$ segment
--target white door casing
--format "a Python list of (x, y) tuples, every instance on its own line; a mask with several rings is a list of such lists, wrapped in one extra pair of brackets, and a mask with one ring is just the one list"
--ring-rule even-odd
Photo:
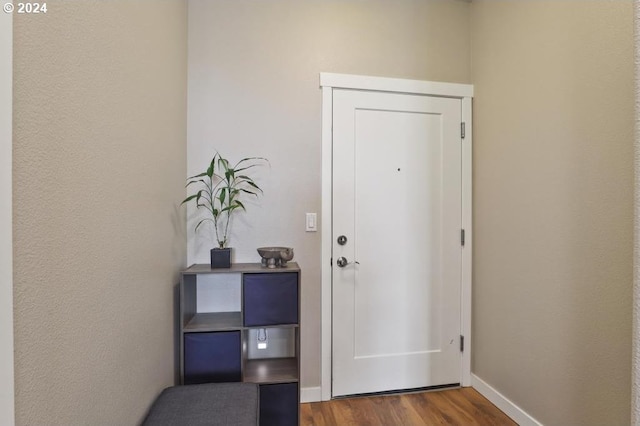
[[(454, 383), (470, 386), (470, 322), (471, 216), (471, 86), (453, 84), (331, 74), (320, 74), (323, 94), (322, 327), (322, 400), (338, 395)], [(345, 227), (342, 218), (353, 218), (354, 209), (373, 209), (376, 205), (365, 186), (369, 181), (382, 192), (394, 193), (394, 186), (403, 181), (405, 194), (396, 193), (410, 205), (405, 206), (408, 213), (428, 209), (429, 199), (437, 199), (442, 183), (457, 186), (457, 194), (443, 199), (446, 214), (423, 220), (418, 214), (388, 227), (380, 234), (364, 232), (373, 224), (372, 215), (359, 215), (362, 219)], [(412, 125), (419, 138), (437, 139), (445, 124), (447, 134), (458, 133), (457, 149), (441, 151), (440, 144), (419, 147), (407, 157), (397, 157), (404, 150), (382, 143), (373, 143), (381, 149), (367, 150), (362, 141), (373, 140), (384, 142), (386, 128), (401, 128), (406, 124)], [(338, 337), (339, 346), (356, 361), (354, 365), (337, 363), (337, 375), (348, 374), (342, 383), (362, 383), (362, 387), (337, 384), (331, 390), (332, 348), (332, 309), (342, 302), (356, 306), (356, 310), (345, 310), (347, 317), (337, 315), (334, 332), (342, 330), (343, 322), (353, 321), (361, 331), (366, 325), (372, 326), (359, 336)], [(363, 137), (358, 148), (349, 145), (342, 153), (332, 139), (332, 128), (342, 126), (332, 108), (341, 108), (345, 95), (369, 104), (358, 111), (358, 134)], [(442, 238), (444, 250), (455, 255), (442, 259), (458, 266), (429, 267), (418, 261), (426, 255), (423, 241), (408, 252), (391, 248), (389, 253), (379, 254), (379, 245), (386, 241), (392, 246), (399, 244), (416, 229), (433, 241)], [(428, 304), (424, 310), (409, 296), (388, 285), (365, 290), (364, 283), (378, 277), (384, 281), (424, 282), (427, 275), (437, 278), (451, 273), (455, 274), (445, 279), (461, 283), (451, 289), (441, 285), (438, 278), (434, 288), (417, 287), (411, 291), (422, 292), (422, 299), (443, 301), (451, 306)], [(391, 309), (384, 315), (376, 315), (385, 302), (392, 299), (413, 312), (410, 318), (401, 319), (399, 324), (433, 323), (433, 330), (418, 330), (423, 337), (395, 331), (388, 319), (403, 316)], [(334, 293), (332, 298), (331, 255), (334, 261), (343, 254), (350, 261), (367, 259), (367, 265), (351, 263), (345, 268), (334, 268)], [(349, 173), (354, 167), (331, 162), (340, 157), (360, 168), (358, 174), (338, 177), (340, 188), (332, 187), (332, 174)], [(342, 230), (362, 236), (362, 244), (355, 243), (355, 235), (350, 235), (354, 244), (336, 245), (335, 238)], [(358, 374), (359, 364), (362, 371), (388, 371), (392, 373), (364, 380), (353, 380), (351, 374)], [(438, 181), (439, 164), (443, 155), (456, 163), (446, 168), (445, 177)], [(332, 216), (332, 202), (348, 203), (344, 214)], [(462, 226), (466, 231), (466, 244), (461, 249), (459, 235)], [(393, 369), (393, 362), (404, 356), (402, 363), (404, 372)], [(459, 132), (461, 121), (465, 121), (465, 138), (461, 146)], [(447, 238), (440, 236), (438, 220), (445, 222)], [(459, 334), (465, 335), (465, 352), (459, 353)], [(442, 123), (442, 115), (432, 113), (443, 108), (451, 119)], [(391, 108), (397, 111), (412, 110), (388, 115), (389, 103), (402, 102)], [(365, 190), (358, 196), (348, 191), (357, 185)], [(372, 169), (362, 169), (366, 158), (374, 160)], [(406, 196), (419, 188), (426, 189), (421, 196)], [(370, 92), (335, 90), (343, 88), (363, 89)], [(381, 262), (393, 262), (393, 267), (379, 267)], [(431, 167), (419, 168), (426, 157)], [(381, 215), (393, 219), (389, 210)], [(396, 143), (409, 143), (401, 137)], [(435, 263), (442, 264), (436, 252)], [(380, 259), (378, 263), (372, 261), (377, 255)], [(351, 125), (356, 125), (351, 113)]]

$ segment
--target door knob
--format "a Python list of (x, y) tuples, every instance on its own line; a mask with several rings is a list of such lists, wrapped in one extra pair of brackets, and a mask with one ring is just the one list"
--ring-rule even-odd
[(336, 260), (337, 266), (338, 266), (342, 268), (352, 263), (359, 264), (359, 262), (358, 261), (352, 262), (348, 262), (346, 258), (344, 257), (341, 257)]

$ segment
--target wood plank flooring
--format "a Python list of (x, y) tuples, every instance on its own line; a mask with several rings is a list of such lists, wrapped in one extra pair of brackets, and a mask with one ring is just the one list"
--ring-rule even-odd
[(321, 402), (301, 404), (301, 426), (394, 426), (445, 425), (483, 426), (488, 425), (518, 425), (485, 398), (472, 388), (462, 388), (437, 391), (343, 399)]

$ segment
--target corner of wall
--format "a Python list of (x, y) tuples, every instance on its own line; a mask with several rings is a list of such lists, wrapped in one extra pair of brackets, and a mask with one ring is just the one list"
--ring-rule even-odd
[(633, 307), (632, 380), (631, 425), (640, 425), (640, 1), (635, 0), (634, 5), (634, 60), (635, 82), (635, 122), (634, 145), (634, 245)]
[(0, 133), (0, 424), (14, 425), (14, 382), (13, 331), (13, 286), (12, 201), (12, 74), (13, 22), (11, 14), (5, 13), (0, 15), (0, 77)]

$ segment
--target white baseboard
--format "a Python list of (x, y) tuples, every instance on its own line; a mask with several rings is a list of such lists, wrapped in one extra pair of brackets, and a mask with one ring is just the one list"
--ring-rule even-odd
[(471, 374), (471, 386), (517, 423), (521, 426), (543, 426), (543, 425), (507, 398), (487, 383), (474, 374)]
[(301, 395), (300, 397), (301, 403), (318, 402), (322, 400), (321, 387), (307, 387), (305, 388), (301, 388)]

